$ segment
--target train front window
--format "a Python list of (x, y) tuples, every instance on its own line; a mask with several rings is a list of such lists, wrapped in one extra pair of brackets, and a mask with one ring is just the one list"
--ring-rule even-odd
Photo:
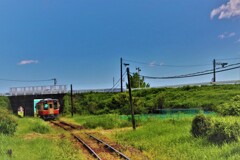
[(58, 104), (55, 100), (54, 105), (54, 109), (58, 109)]
[(44, 104), (44, 110), (48, 110), (48, 104)]
[(49, 107), (52, 108), (52, 104), (49, 104)]

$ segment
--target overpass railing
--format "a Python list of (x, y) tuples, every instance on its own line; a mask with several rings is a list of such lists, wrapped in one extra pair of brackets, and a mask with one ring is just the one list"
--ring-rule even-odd
[(25, 95), (31, 95), (48, 94), (56, 94), (67, 93), (67, 86), (65, 85), (53, 85), (49, 86), (36, 86), (20, 87), (14, 87), (10, 88), (9, 94), (10, 96)]
[(119, 88), (116, 88), (112, 89), (92, 89), (78, 90), (73, 90), (74, 95), (75, 94), (77, 93), (81, 93), (96, 92), (119, 92), (122, 90)]

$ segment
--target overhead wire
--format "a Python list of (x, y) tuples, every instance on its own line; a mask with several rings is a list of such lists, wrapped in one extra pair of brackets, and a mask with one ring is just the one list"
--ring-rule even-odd
[[(114, 90), (115, 89), (117, 84), (121, 81), (121, 77), (113, 86), (111, 89), (112, 90)], [(125, 71), (122, 76), (124, 79), (125, 77), (127, 72)]]
[[(210, 70), (201, 71), (187, 74), (181, 75), (178, 76), (183, 76), (194, 75), (208, 72), (212, 72), (214, 70), (212, 69), (208, 69)], [(236, 64), (231, 64), (224, 67), (224, 68), (226, 68), (233, 66), (240, 65), (240, 63), (234, 63)], [(217, 68), (215, 69), (217, 70), (222, 69), (223, 67), (219, 67)]]
[(55, 80), (53, 79), (38, 80), (20, 80), (8, 79), (0, 78), (0, 81), (6, 81), (19, 82), (37, 82), (50, 81)]
[(131, 60), (123, 59), (124, 61), (136, 63), (150, 66), (166, 67), (177, 67), (181, 68), (182, 66), (182, 68), (189, 67), (195, 67), (208, 66), (212, 64), (204, 64), (190, 65), (174, 65), (160, 64), (155, 64), (157, 63), (152, 64), (150, 63), (137, 61)]
[[(157, 77), (149, 76), (139, 75), (142, 77), (150, 79), (171, 79), (182, 78), (186, 78), (200, 76), (211, 74), (214, 72), (212, 71), (210, 72), (202, 73), (190, 75), (190, 74), (176, 76), (162, 77)], [(228, 68), (220, 70), (216, 70), (215, 72), (217, 73), (231, 70), (235, 69), (240, 68), (240, 66), (235, 66), (237, 67)]]
[(234, 57), (236, 58), (231, 58), (219, 59), (215, 59), (218, 60), (239, 60), (240, 58)]

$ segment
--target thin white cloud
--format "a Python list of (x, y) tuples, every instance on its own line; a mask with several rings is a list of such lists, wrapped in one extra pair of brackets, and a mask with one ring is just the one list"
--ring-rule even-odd
[(150, 67), (160, 66), (163, 66), (165, 64), (163, 62), (159, 63), (158, 63), (155, 61), (151, 62), (149, 64)]
[(149, 66), (152, 67), (153, 67), (157, 64), (156, 63), (155, 61), (151, 62), (150, 62)]
[(222, 40), (222, 39), (234, 37), (236, 34), (235, 32), (229, 32), (231, 33), (226, 32), (225, 33), (218, 35), (218, 38)]
[(240, 43), (240, 37), (236, 42), (236, 43)]
[(164, 62), (161, 62), (160, 64), (161, 66), (164, 65)]
[(210, 16), (212, 20), (216, 15), (219, 18), (217, 19), (232, 18), (230, 17), (240, 16), (240, 0), (228, 0), (230, 1), (225, 4), (223, 4), (218, 8), (212, 10)]
[(18, 63), (20, 65), (33, 64), (37, 64), (38, 62), (38, 60), (23, 60)]
[(219, 35), (218, 36), (219, 39), (224, 39), (225, 37), (225, 35), (223, 34), (221, 34)]

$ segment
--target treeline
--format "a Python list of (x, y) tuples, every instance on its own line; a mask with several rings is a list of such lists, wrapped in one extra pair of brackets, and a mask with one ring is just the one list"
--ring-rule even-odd
[[(207, 110), (215, 110), (217, 106), (223, 103), (229, 101), (233, 97), (240, 94), (240, 85), (216, 85), (212, 86), (195, 86), (193, 87), (187, 86), (179, 88), (157, 88), (137, 90), (133, 90), (133, 104), (135, 109), (135, 113), (138, 114), (150, 113), (157, 109), (173, 109), (201, 108)], [(127, 91), (122, 93), (88, 93), (78, 94), (74, 95), (73, 99), (74, 107), (74, 112), (80, 114), (105, 114), (109, 113), (124, 114), (130, 114), (129, 100), (129, 96)], [(64, 98), (64, 112), (69, 113), (71, 110), (70, 95), (66, 95)]]

